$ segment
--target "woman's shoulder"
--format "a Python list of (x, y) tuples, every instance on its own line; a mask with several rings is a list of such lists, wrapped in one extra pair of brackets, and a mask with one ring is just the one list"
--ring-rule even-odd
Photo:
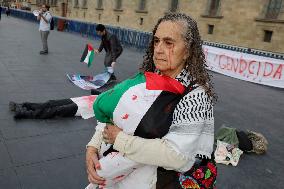
[(197, 84), (195, 84), (192, 88), (194, 89), (192, 90), (185, 95), (186, 97), (197, 98), (201, 98), (203, 97), (206, 98), (204, 97), (208, 98), (208, 96), (204, 87)]
[(195, 106), (208, 106), (209, 104), (212, 105), (212, 100), (207, 93), (204, 87), (202, 86), (196, 85), (193, 90), (189, 92), (181, 99), (180, 104), (186, 104), (190, 107)]
[(204, 120), (205, 119), (210, 119), (213, 117), (213, 113), (210, 112), (213, 110), (213, 107), (210, 99), (204, 87), (200, 86), (198, 86), (190, 92), (185, 95), (180, 101), (176, 107), (175, 112), (174, 110), (173, 122), (171, 123), (176, 124), (186, 123), (196, 123)]

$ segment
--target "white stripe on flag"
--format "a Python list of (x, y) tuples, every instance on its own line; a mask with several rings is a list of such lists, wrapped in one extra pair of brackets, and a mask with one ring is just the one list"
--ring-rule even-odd
[(146, 87), (146, 83), (143, 83), (139, 84), (129, 88), (122, 96), (119, 101), (113, 113), (113, 120), (115, 124), (122, 128), (125, 133), (133, 135), (136, 129), (143, 117), (156, 99), (160, 94), (163, 91), (159, 90), (147, 90)]
[(91, 54), (91, 50), (90, 52), (89, 50), (83, 62), (87, 64), (89, 63), (89, 58)]

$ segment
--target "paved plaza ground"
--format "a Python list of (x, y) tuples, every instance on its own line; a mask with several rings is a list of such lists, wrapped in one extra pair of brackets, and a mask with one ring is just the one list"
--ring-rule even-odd
[[(67, 73), (97, 74), (103, 70), (103, 54), (96, 56), (93, 67), (89, 68), (79, 62), (81, 54), (86, 42), (91, 42), (97, 47), (99, 42), (74, 34), (52, 31), (49, 40), (50, 53), (46, 55), (38, 55), (41, 48), (40, 36), (37, 24), (3, 15), (0, 24), (0, 167), (0, 189), (83, 189), (87, 184), (84, 155), (85, 146), (93, 134), (96, 121), (92, 119), (86, 120), (75, 118), (44, 120), (29, 120), (15, 121), (8, 109), (8, 102), (12, 100), (17, 102), (30, 101), (40, 102), (51, 99), (69, 98), (77, 96), (88, 95), (90, 91), (84, 91), (70, 83), (66, 77)], [(218, 164), (218, 172), (217, 189), (264, 189), (271, 188), (275, 189), (284, 187), (284, 108), (284, 90), (251, 83), (213, 73), (215, 89), (219, 97), (218, 103), (215, 107), (215, 131), (223, 125), (235, 127), (241, 130), (252, 130), (263, 133), (267, 137), (269, 144), (268, 151), (265, 155), (243, 154), (237, 167), (227, 166)], [(125, 48), (117, 66), (116, 74), (118, 78), (122, 80), (134, 74), (142, 61), (143, 53), (133, 49)]]

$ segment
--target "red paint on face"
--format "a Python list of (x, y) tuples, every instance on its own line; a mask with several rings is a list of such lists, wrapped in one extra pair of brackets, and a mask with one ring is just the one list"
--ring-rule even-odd
[(183, 29), (183, 25), (177, 22), (167, 21), (163, 21), (158, 27), (156, 32), (154, 36), (154, 53), (153, 60), (156, 67), (162, 75), (165, 75), (173, 78), (177, 76), (183, 68), (184, 68), (185, 64), (184, 60), (188, 55), (183, 36), (182, 35)]

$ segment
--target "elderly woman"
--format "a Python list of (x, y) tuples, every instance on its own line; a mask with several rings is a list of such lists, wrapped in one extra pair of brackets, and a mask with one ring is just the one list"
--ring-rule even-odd
[[(166, 15), (159, 20), (153, 31), (153, 37), (143, 63), (140, 73), (134, 79), (138, 77), (142, 78), (139, 84), (145, 80), (147, 95), (143, 94), (145, 99), (151, 96), (151, 90), (164, 92), (154, 93), (150, 107), (137, 118), (138, 122), (134, 133), (126, 132), (123, 125), (130, 115), (138, 111), (132, 101), (138, 98), (136, 94), (130, 95), (129, 101), (125, 100), (114, 105), (124, 107), (128, 112), (124, 114), (113, 113), (111, 119), (114, 125), (105, 119), (105, 127), (98, 126), (95, 134), (87, 146), (86, 159), (88, 178), (91, 183), (104, 186), (106, 182), (105, 178), (100, 177), (100, 160), (104, 144), (101, 140), (114, 145), (106, 151), (110, 153), (115, 151), (124, 157), (138, 164), (148, 165), (134, 168), (124, 179), (128, 181), (130, 187), (146, 189), (138, 184), (139, 176), (143, 167), (152, 166), (158, 167), (158, 174), (151, 177), (151, 181), (147, 180), (150, 184), (148, 188), (161, 188), (165, 189), (180, 188), (214, 188), (217, 172), (214, 161), (211, 155), (213, 151), (214, 133), (213, 103), (216, 98), (211, 83), (209, 75), (206, 70), (205, 59), (202, 49), (202, 42), (200, 38), (196, 22), (186, 14), (174, 13)], [(102, 102), (110, 109), (113, 97), (111, 93), (118, 94), (118, 90), (124, 90), (123, 86), (127, 83), (131, 83), (131, 79), (123, 82), (113, 89), (100, 95), (95, 102), (94, 106), (96, 118), (100, 114), (95, 105), (103, 105), (99, 100), (105, 98)], [(108, 101), (105, 94), (109, 94), (110, 97)], [(127, 90), (134, 89), (132, 84)], [(109, 110), (101, 107), (103, 112)], [(124, 187), (114, 186), (113, 188), (126, 188)], [(163, 104), (161, 110), (159, 104)], [(162, 117), (165, 113), (166, 119)], [(158, 73), (160, 77), (154, 75)], [(120, 118), (124, 120), (119, 122)]]

